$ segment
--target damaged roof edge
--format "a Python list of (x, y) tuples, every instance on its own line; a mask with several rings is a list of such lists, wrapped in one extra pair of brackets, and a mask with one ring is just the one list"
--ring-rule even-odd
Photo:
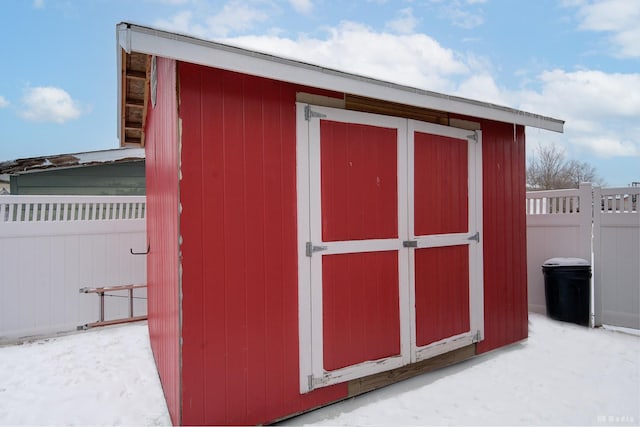
[(141, 148), (119, 148), (114, 149), (77, 153), (59, 154), (28, 158), (23, 158), (2, 162), (0, 162), (0, 174), (16, 175), (40, 171), (47, 169), (64, 169), (103, 164), (110, 164), (133, 161), (141, 161), (145, 160), (145, 151)]
[[(563, 133), (564, 121), (507, 107), (465, 98), (438, 93), (336, 70), (298, 61), (206, 40), (129, 23), (123, 22), (117, 25), (117, 36), (118, 46), (129, 52), (139, 52), (236, 72), (318, 88), (368, 97), (388, 101), (486, 119), (543, 129)], [(122, 83), (118, 75), (119, 87)]]

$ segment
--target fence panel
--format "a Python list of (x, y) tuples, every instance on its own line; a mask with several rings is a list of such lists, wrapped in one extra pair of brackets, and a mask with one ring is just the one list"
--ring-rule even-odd
[[(146, 283), (146, 257), (130, 255), (130, 247), (137, 251), (146, 249), (145, 196), (0, 196), (0, 342), (6, 342), (30, 336), (39, 336), (75, 330), (77, 326), (98, 320), (98, 295), (78, 293), (80, 288)], [(118, 296), (108, 297), (105, 304), (106, 319), (127, 317), (129, 309), (125, 291)], [(146, 314), (146, 289), (136, 291), (134, 309), (136, 314)]]
[(592, 206), (592, 189), (590, 184), (584, 184), (577, 189), (528, 192), (526, 204), (527, 214), (527, 269), (529, 308), (530, 311), (542, 313), (546, 312), (544, 281), (541, 267), (545, 260), (555, 257), (574, 257), (586, 259), (591, 262)]
[(640, 188), (624, 188), (594, 189), (594, 277), (595, 325), (605, 324), (640, 329), (640, 209)]

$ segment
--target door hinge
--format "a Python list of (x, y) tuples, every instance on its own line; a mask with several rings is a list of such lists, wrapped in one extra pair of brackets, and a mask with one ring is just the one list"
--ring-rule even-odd
[(477, 131), (474, 131), (474, 133), (470, 135), (467, 136), (468, 139), (472, 140), (477, 143), (478, 141), (478, 135)]
[(309, 105), (308, 105), (306, 106), (305, 107), (305, 120), (310, 122), (311, 118), (323, 118), (328, 117), (324, 114), (313, 111)]
[(327, 250), (329, 248), (326, 246), (315, 246), (310, 242), (306, 242), (306, 256), (311, 258), (314, 252), (319, 252)]
[(407, 241), (403, 241), (403, 247), (408, 248), (417, 248), (417, 241), (415, 240), (405, 240)]
[(475, 335), (474, 335), (472, 339), (472, 343), (476, 343), (482, 341), (482, 335), (480, 330), (477, 330)]
[(477, 232), (476, 233), (468, 238), (468, 240), (475, 240), (478, 244), (480, 241), (480, 234), (481, 233)]

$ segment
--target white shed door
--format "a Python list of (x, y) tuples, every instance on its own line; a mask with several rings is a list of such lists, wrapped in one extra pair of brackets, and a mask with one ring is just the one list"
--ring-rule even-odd
[[(477, 133), (393, 117), (297, 104), (297, 157), (299, 288), (300, 390), (304, 393), (317, 388), (393, 369), (469, 343), (478, 337), (475, 280), (478, 254), (476, 184), (470, 184), (476, 177)], [(438, 303), (462, 319), (451, 327), (451, 318), (433, 312), (432, 301), (439, 287), (450, 297), (440, 298)], [(433, 281), (424, 271), (431, 268), (444, 270), (453, 266), (450, 280)], [(442, 211), (448, 207), (457, 213), (453, 228), (441, 225)], [(447, 196), (456, 200), (447, 206), (436, 200), (451, 188), (465, 190)], [(441, 176), (463, 179), (452, 187), (433, 177)], [(431, 174), (424, 174), (421, 167), (433, 168), (439, 162), (445, 162)], [(423, 215), (436, 209), (439, 216)], [(448, 262), (437, 265), (444, 258)]]

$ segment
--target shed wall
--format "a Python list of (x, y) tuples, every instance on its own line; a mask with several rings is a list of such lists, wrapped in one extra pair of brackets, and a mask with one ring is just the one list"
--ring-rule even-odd
[(485, 339), (478, 344), (478, 352), (486, 352), (525, 339), (528, 335), (527, 280), (526, 255), (526, 225), (525, 204), (526, 200), (525, 147), (525, 138), (524, 127), (503, 123), (488, 121), (480, 121), (483, 134), (483, 235), (484, 253)]
[(147, 233), (150, 249), (147, 259), (148, 309), (150, 338), (154, 356), (162, 382), (163, 388), (173, 425), (181, 425), (180, 404), (180, 333), (178, 234), (178, 206), (179, 200), (178, 181), (179, 159), (176, 76), (176, 61), (157, 57), (157, 72), (158, 78), (156, 107), (148, 110), (146, 135), (147, 203)]
[(325, 388), (303, 395), (299, 393), (296, 203), (296, 128), (295, 105), (297, 90), (311, 92), (310, 88), (297, 88), (293, 85), (180, 62), (180, 115), (182, 126), (181, 234), (182, 238), (183, 346), (183, 424), (258, 424), (312, 408), (347, 396), (347, 383)]

